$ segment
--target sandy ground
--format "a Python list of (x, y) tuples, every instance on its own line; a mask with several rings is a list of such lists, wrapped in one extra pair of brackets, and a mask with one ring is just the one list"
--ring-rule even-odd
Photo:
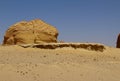
[(106, 47), (106, 50), (103, 52), (90, 51), (83, 49), (64, 48), (51, 50), (47, 49), (29, 48), (24, 48), (17, 46), (0, 46), (0, 81), (120, 81), (120, 49), (113, 48), (109, 47)]

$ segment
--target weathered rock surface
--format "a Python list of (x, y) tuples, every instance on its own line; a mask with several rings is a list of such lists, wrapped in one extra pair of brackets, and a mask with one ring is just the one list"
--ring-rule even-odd
[(28, 22), (26, 21), (19, 22), (11, 26), (6, 32), (4, 38), (3, 44), (11, 45), (22, 44), (37, 44), (45, 42), (46, 43), (57, 42), (57, 40), (58, 32), (56, 28), (48, 24), (41, 20), (37, 19), (33, 20)]
[(19, 45), (22, 47), (27, 48), (32, 47), (30, 48), (35, 48), (48, 49), (54, 49), (59, 48), (70, 47), (75, 49), (82, 48), (87, 50), (98, 51), (103, 52), (105, 50), (105, 46), (100, 44), (93, 44), (89, 43), (91, 44), (87, 43), (46, 43), (42, 44), (29, 44)]
[(117, 40), (116, 48), (120, 48), (120, 35), (119, 33)]

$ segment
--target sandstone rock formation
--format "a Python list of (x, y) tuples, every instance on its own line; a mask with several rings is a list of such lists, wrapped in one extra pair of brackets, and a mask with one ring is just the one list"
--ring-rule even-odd
[(37, 19), (33, 20), (28, 22), (26, 21), (19, 22), (11, 26), (6, 32), (4, 38), (3, 44), (11, 45), (22, 44), (37, 44), (45, 42), (45, 43), (49, 43), (54, 42), (54, 43), (58, 41), (57, 40), (58, 32), (56, 28), (48, 24), (41, 20)]
[(120, 48), (120, 35), (119, 33), (117, 40), (116, 48)]
[(98, 51), (102, 52), (106, 49), (104, 45), (99, 44), (95, 44), (83, 43), (46, 43), (44, 44), (31, 44), (19, 45), (22, 47), (27, 48), (32, 47), (30, 48), (35, 48), (48, 49), (54, 49), (61, 48), (68, 47), (72, 48), (77, 49), (81, 48), (94, 51)]

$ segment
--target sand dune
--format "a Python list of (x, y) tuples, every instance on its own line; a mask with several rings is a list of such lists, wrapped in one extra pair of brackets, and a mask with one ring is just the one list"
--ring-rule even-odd
[(15, 46), (0, 46), (0, 81), (120, 81), (120, 49), (109, 47), (105, 46), (106, 49), (103, 52), (97, 51), (88, 50), (80, 48), (81, 49), (76, 49), (68, 47), (62, 48), (53, 49), (49, 49), (29, 48), (24, 48), (19, 46), (13, 45)]

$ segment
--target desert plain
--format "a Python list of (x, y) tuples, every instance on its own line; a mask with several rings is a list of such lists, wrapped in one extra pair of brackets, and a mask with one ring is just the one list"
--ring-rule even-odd
[(105, 47), (104, 51), (99, 51), (83, 49), (83, 48), (76, 49), (69, 47), (59, 48), (55, 49), (51, 49), (31, 48), (24, 48), (18, 45), (2, 46), (1, 44), (0, 49), (0, 81), (120, 81), (120, 49), (112, 47), (106, 46)]

